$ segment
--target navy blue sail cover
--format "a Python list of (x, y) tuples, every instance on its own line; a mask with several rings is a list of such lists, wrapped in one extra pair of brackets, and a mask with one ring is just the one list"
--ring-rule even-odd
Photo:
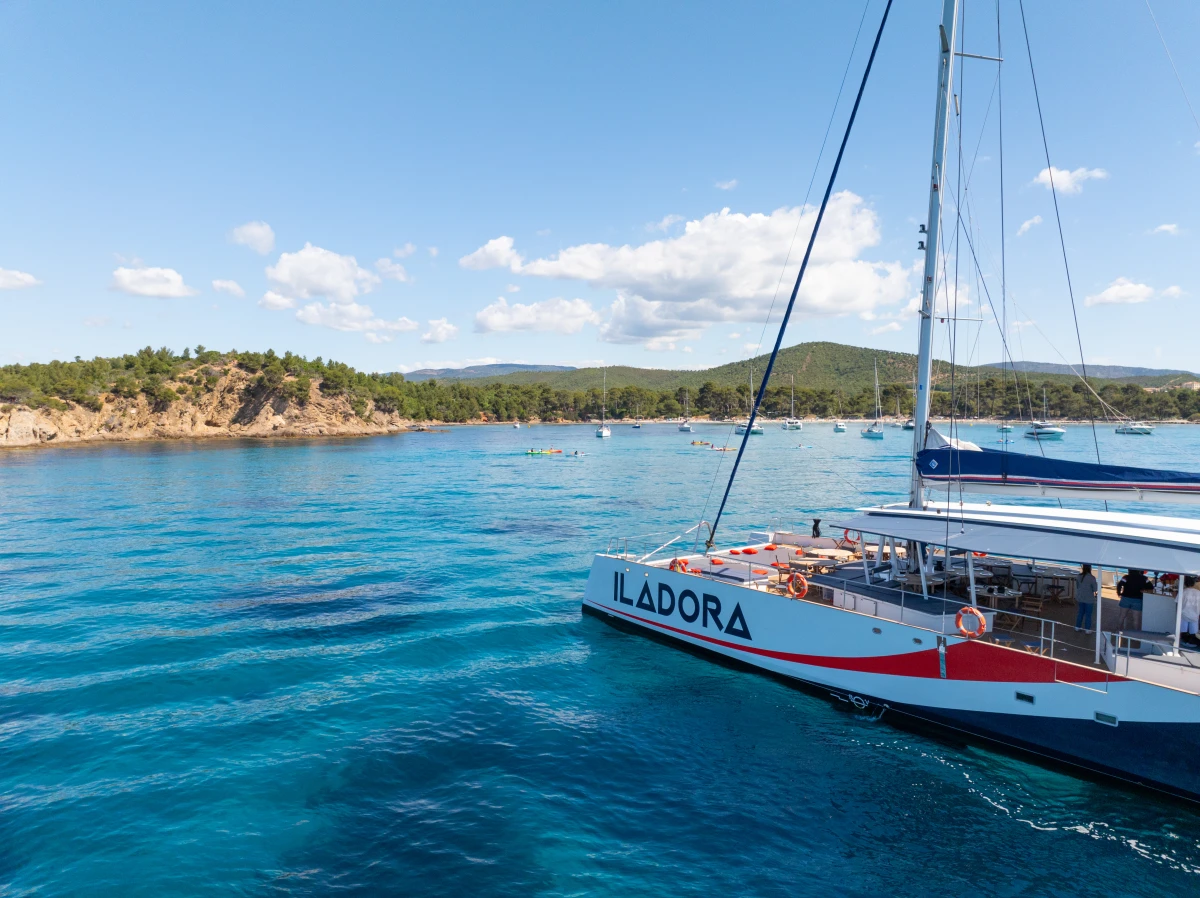
[(937, 482), (959, 482), (981, 486), (993, 486), (1001, 490), (1006, 486), (1039, 486), (1081, 490), (1098, 489), (1124, 489), (1171, 493), (1192, 493), (1200, 495), (1200, 474), (1185, 472), (1081, 462), (987, 449), (967, 450), (945, 447), (919, 451), (917, 464), (923, 480)]

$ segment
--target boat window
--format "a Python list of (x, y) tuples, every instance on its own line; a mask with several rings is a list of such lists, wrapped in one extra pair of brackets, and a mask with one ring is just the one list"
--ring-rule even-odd
[(1118, 719), (1116, 716), (1100, 712), (1095, 712), (1095, 720), (1100, 723), (1114, 727), (1118, 725)]
[(1035, 703), (1035, 697), (1029, 694), (1020, 692), (1016, 692), (1015, 695), (1017, 700), (1031, 705)]

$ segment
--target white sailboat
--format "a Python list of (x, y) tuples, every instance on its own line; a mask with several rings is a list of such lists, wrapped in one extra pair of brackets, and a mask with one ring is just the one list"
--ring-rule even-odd
[[(831, 696), (838, 706), (890, 720), (930, 725), (1193, 802), (1200, 797), (1200, 654), (1180, 641), (1184, 575), (1200, 575), (1200, 519), (1055, 507), (966, 503), (963, 492), (1120, 500), (1200, 503), (1200, 475), (1046, 458), (1033, 454), (988, 450), (938, 434), (929, 424), (942, 199), (958, 45), (959, 0), (944, 0), (940, 27), (927, 35), (938, 46), (938, 84), (920, 316), (914, 440), (908, 502), (864, 508), (831, 519), (840, 541), (773, 529), (722, 550), (716, 544), (723, 513), (748, 439), (742, 439), (718, 513), (646, 555), (612, 548), (595, 556), (582, 602), (584, 612), (669, 643), (752, 667)], [(1044, 572), (1031, 558), (1075, 566), (1063, 576), (1076, 578), (1080, 561), (1177, 574), (1177, 595), (1145, 593), (1142, 629), (1130, 632), (1111, 618), (1111, 602), (1099, 602), (1094, 632), (1079, 634), (1033, 605), (1011, 605), (1007, 590), (983, 586), (976, 573), (984, 567), (992, 578)], [(838, 542), (865, 550), (831, 574), (804, 575), (791, 561), (808, 550), (826, 549)], [(840, 166), (839, 151), (782, 321), (764, 384), (779, 351)], [(861, 100), (891, 6), (889, 0), (858, 92)], [(860, 104), (856, 99), (841, 145), (845, 149)]]
[(781, 429), (785, 431), (803, 431), (803, 422), (795, 417), (794, 404), (794, 374), (791, 377), (791, 396), (789, 417), (784, 420), (781, 425)]
[(1025, 433), (1025, 437), (1045, 441), (1062, 439), (1065, 433), (1065, 429), (1051, 423), (1048, 418), (1046, 391), (1043, 387), (1043, 421), (1033, 420)]
[(595, 435), (598, 438), (610, 438), (612, 434), (611, 429), (606, 422), (606, 367), (603, 376), (602, 399), (602, 419), (600, 425), (596, 430)]
[(750, 416), (744, 421), (737, 421), (735, 428), (735, 434), (740, 435), (745, 435), (748, 429), (751, 435), (764, 435), (764, 428), (756, 420), (752, 420), (754, 411), (753, 406), (754, 400), (753, 369), (751, 366), (750, 373), (750, 389), (749, 400), (751, 404)]
[(861, 436), (867, 439), (880, 440), (884, 439), (884, 432), (881, 420), (882, 416), (880, 402), (880, 393), (877, 368), (877, 360), (875, 366), (875, 420), (866, 428), (862, 429)]
[(689, 393), (685, 387), (685, 407), (683, 420), (679, 423), (678, 428), (679, 432), (692, 432), (693, 428), (690, 422)]

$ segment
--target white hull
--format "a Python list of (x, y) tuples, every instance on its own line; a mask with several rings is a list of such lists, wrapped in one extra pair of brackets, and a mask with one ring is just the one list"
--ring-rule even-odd
[(595, 434), (597, 438), (611, 438), (611, 429), (606, 424), (596, 429)]
[[(893, 711), (946, 725), (1194, 800), (1200, 800), (1200, 766), (1179, 760), (1200, 750), (1200, 696), (960, 636), (950, 618), (942, 633), (881, 616), (883, 606), (828, 585), (826, 598), (848, 607), (799, 600), (736, 583), (726, 583), (600, 554), (594, 560), (583, 602), (585, 610), (652, 634), (730, 658), (747, 665), (822, 688), (860, 710)], [(1174, 751), (1163, 754), (1158, 738), (1173, 739)]]

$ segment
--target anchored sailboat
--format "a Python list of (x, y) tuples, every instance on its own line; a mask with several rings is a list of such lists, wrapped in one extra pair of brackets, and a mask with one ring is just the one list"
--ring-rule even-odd
[[(1058, 460), (983, 449), (962, 440), (942, 437), (930, 424), (933, 331), (947, 138), (957, 51), (958, 0), (945, 0), (938, 32), (938, 84), (921, 305), (910, 495), (906, 503), (864, 508), (840, 518), (837, 540), (774, 528), (725, 550), (715, 546), (721, 520), (750, 435), (743, 434), (717, 515), (644, 555), (614, 548), (595, 556), (583, 600), (585, 613), (778, 675), (881, 717), (922, 721), (1200, 803), (1200, 653), (1180, 643), (1184, 576), (1200, 576), (1200, 520), (1159, 515), (964, 503), (960, 492), (978, 490), (1156, 501), (1200, 501), (1200, 475)], [(1101, 567), (1168, 572), (1161, 590), (1143, 593), (1143, 613), (1113, 621), (1114, 602), (1097, 602), (1095, 629), (1080, 632), (1056, 619), (1051, 607), (1076, 585), (1106, 581)], [(749, 422), (753, 424), (794, 307), (891, 8), (888, 0)], [(693, 532), (698, 544), (687, 552), (683, 539)]]
[(794, 430), (803, 430), (803, 422), (795, 417), (794, 402), (794, 375), (790, 377), (791, 387), (791, 394), (789, 415), (781, 425), (781, 429), (785, 431)]
[(875, 384), (875, 419), (872, 424), (862, 430), (861, 434), (863, 438), (878, 440), (884, 439), (884, 432), (881, 421), (882, 415), (880, 401), (880, 393), (877, 366), (876, 361), (874, 378)]
[(1045, 388), (1043, 386), (1043, 420), (1033, 420), (1025, 434), (1027, 438), (1043, 440), (1061, 440), (1065, 434), (1065, 430), (1049, 421)]
[(689, 397), (689, 392), (685, 388), (685, 406), (684, 417), (678, 426), (678, 430), (681, 432), (692, 432), (692, 426), (690, 422)]
[(595, 433), (596, 438), (610, 438), (612, 434), (611, 429), (606, 422), (606, 367), (603, 376), (602, 399), (602, 417), (601, 422)]

